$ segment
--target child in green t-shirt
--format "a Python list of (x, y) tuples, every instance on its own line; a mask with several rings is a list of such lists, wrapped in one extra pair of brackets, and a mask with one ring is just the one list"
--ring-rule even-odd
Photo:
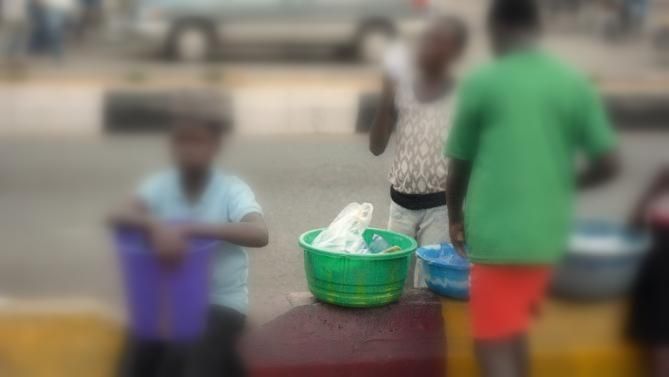
[[(457, 249), (464, 254), (466, 241), (468, 255), (473, 263), (471, 278), (471, 313), (478, 360), (484, 376), (527, 376), (527, 331), (532, 314), (543, 298), (554, 264), (559, 261), (566, 246), (575, 186), (588, 187), (603, 183), (614, 175), (617, 169), (617, 160), (614, 152), (616, 141), (599, 98), (586, 79), (536, 47), (536, 37), (539, 27), (539, 12), (532, 0), (497, 0), (492, 3), (488, 27), (496, 59), (467, 79), (459, 90), (459, 103), (445, 153), (451, 159), (447, 188), (450, 236)], [(574, 168), (576, 156), (583, 152), (591, 164), (578, 178)]]

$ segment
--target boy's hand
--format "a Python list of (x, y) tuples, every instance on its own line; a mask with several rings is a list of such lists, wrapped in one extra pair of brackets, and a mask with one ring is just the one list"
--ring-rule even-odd
[(186, 234), (178, 228), (161, 225), (158, 225), (151, 228), (150, 233), (150, 239), (158, 258), (163, 262), (169, 265), (177, 265), (183, 261), (188, 246)]
[(467, 255), (465, 247), (465, 231), (464, 222), (455, 222), (451, 221), (449, 224), (449, 232), (451, 241), (457, 253), (463, 257), (467, 259)]

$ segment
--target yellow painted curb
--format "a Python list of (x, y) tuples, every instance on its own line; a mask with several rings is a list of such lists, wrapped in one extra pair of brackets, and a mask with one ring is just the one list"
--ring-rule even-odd
[[(533, 326), (530, 338), (532, 357), (532, 375), (536, 377), (629, 377), (642, 375), (642, 366), (639, 351), (623, 340), (623, 329), (625, 310), (625, 304), (621, 302), (602, 304), (581, 305), (550, 301), (545, 305), (541, 316)], [(478, 376), (473, 350), (473, 344), (471, 336), (468, 304), (443, 299), (442, 304), (446, 342), (447, 375), (461, 377)]]
[(92, 305), (75, 302), (66, 302), (60, 301), (56, 303), (17, 303), (5, 304), (0, 307), (0, 377), (109, 377), (113, 376), (122, 340), (122, 328), (119, 322), (109, 317), (102, 311)]
[[(43, 302), (0, 304), (0, 377), (112, 377), (123, 338), (122, 324), (99, 306), (61, 300), (52, 304)], [(625, 310), (624, 303), (576, 305), (551, 301), (545, 306), (543, 315), (533, 327), (531, 336), (533, 377), (593, 377), (597, 376), (618, 377), (641, 376), (641, 359), (637, 350), (622, 339), (622, 327)], [(467, 304), (444, 300), (442, 304), (446, 342), (447, 376), (464, 377), (478, 376), (473, 352), (468, 309)]]

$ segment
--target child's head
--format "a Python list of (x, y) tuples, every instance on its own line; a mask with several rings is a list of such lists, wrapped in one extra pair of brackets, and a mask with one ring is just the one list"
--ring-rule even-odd
[(493, 50), (497, 54), (503, 54), (510, 48), (517, 44), (533, 37), (538, 33), (541, 25), (540, 12), (535, 0), (494, 0), (489, 11), (488, 18), (488, 30)]
[(432, 76), (442, 73), (456, 60), (460, 57), (467, 45), (468, 31), (465, 24), (461, 19), (451, 16), (439, 16), (432, 20), (422, 34), (419, 41), (417, 53), (417, 64), (422, 74)]
[(172, 158), (175, 164), (182, 172), (196, 172), (209, 169), (214, 162), (223, 143), (225, 138), (230, 133), (230, 125), (223, 111), (224, 103), (219, 96), (209, 93), (203, 93), (195, 94), (191, 93), (183, 95), (178, 95), (172, 106), (171, 113), (171, 126), (170, 137)]

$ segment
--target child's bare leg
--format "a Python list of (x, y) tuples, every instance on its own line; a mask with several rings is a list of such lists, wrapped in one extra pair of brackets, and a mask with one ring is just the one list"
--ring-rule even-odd
[(531, 375), (530, 370), (530, 364), (529, 343), (527, 334), (522, 334), (516, 337), (515, 353), (516, 355), (516, 362), (519, 369), (519, 376), (525, 377), (529, 377)]
[(500, 340), (495, 340), (477, 341), (475, 345), (478, 362), (483, 377), (528, 377), (528, 360), (526, 336), (527, 335), (523, 334), (509, 338)]

